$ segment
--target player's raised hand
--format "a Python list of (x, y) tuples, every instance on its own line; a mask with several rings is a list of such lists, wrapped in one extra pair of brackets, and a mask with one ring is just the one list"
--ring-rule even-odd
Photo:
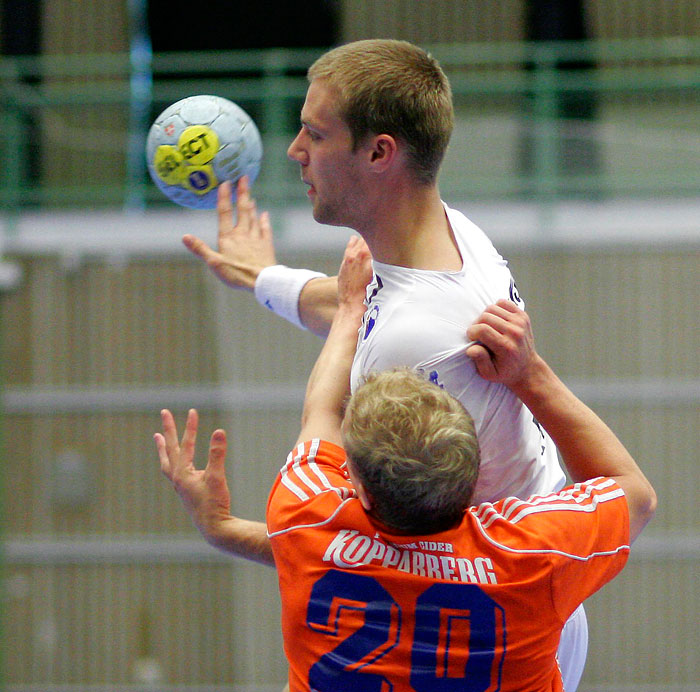
[(535, 350), (534, 339), (529, 316), (509, 300), (500, 300), (494, 305), (489, 306), (467, 330), (467, 338), (475, 342), (467, 347), (465, 354), (472, 359), (479, 374), (485, 379), (512, 387), (525, 379), (533, 365), (540, 358)]
[(317, 437), (341, 445), (342, 441), (341, 427), (344, 403), (350, 391), (350, 373), (357, 342), (358, 333), (365, 309), (366, 286), (372, 277), (371, 256), (365, 241), (354, 235), (348, 242), (338, 276), (338, 303), (327, 338), (309, 377), (302, 415), (302, 424), (297, 443)]
[(170, 481), (178, 494), (195, 525), (205, 538), (211, 543), (218, 546), (221, 542), (223, 527), (230, 522), (230, 495), (224, 469), (226, 449), (226, 436), (223, 430), (215, 430), (210, 441), (208, 462), (205, 470), (198, 470), (194, 464), (195, 447), (198, 424), (198, 414), (192, 408), (188, 413), (185, 429), (181, 442), (178, 442), (176, 425), (171, 412), (165, 409), (161, 413), (163, 432), (154, 434), (161, 470)]
[(363, 305), (366, 294), (366, 288), (373, 276), (370, 251), (366, 243), (361, 237), (353, 235), (347, 244), (338, 277), (338, 304), (358, 308)]
[(233, 209), (231, 183), (227, 181), (221, 184), (218, 189), (217, 205), (218, 217), (218, 251), (213, 250), (202, 239), (190, 234), (183, 235), (183, 242), (189, 251), (204, 260), (218, 278), (230, 287), (253, 291), (256, 279), (260, 271), (267, 266), (276, 264), (273, 236), (268, 212), (258, 213), (254, 199), (250, 195), (248, 176), (243, 176), (237, 183), (237, 197), (235, 218)]

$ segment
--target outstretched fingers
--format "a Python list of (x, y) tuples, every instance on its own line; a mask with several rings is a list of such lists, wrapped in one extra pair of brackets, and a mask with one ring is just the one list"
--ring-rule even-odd
[(190, 409), (187, 416), (185, 428), (181, 444), (181, 449), (180, 460), (183, 466), (187, 466), (193, 463), (198, 424), (198, 415), (196, 409)]
[(217, 209), (219, 232), (234, 228), (232, 193), (232, 183), (229, 181), (224, 181), (219, 186), (217, 192)]
[(169, 410), (163, 409), (161, 412), (161, 422), (163, 433), (155, 433), (154, 438), (159, 458), (160, 466), (161, 470), (165, 476), (172, 480), (172, 472), (174, 459), (179, 453), (179, 447), (177, 437), (177, 432), (173, 416)]
[(227, 437), (225, 431), (221, 429), (217, 429), (212, 434), (210, 441), (208, 461), (205, 473), (206, 482), (211, 485), (225, 481), (225, 462), (227, 447)]
[(182, 241), (186, 248), (193, 254), (206, 262), (219, 254), (210, 248), (203, 240), (191, 234), (186, 234), (182, 237)]
[(176, 425), (172, 413), (164, 408), (161, 412), (161, 422), (163, 431), (154, 435), (161, 470), (166, 477), (173, 481), (183, 470), (193, 464), (194, 453), (198, 421), (197, 412), (193, 409), (189, 410), (182, 442), (178, 441)]
[(169, 479), (171, 479), (170, 461), (166, 449), (166, 445), (164, 437), (161, 433), (155, 433), (154, 438), (160, 465), (161, 472)]
[(261, 238), (269, 240), (272, 244), (272, 238), (273, 238), (271, 222), (269, 212), (265, 211), (260, 214), (259, 221), (259, 233)]
[(216, 248), (211, 248), (202, 240), (191, 234), (183, 235), (183, 242), (189, 251), (204, 261), (212, 272), (224, 283), (232, 288), (253, 291), (259, 273), (266, 267), (276, 264), (274, 241), (269, 213), (258, 214), (257, 206), (251, 195), (248, 177), (243, 175), (237, 182), (237, 192), (235, 204), (232, 195), (232, 183), (227, 181), (220, 184), (217, 197), (218, 231)]
[[(217, 191), (217, 206), (219, 249), (222, 250), (222, 241), (233, 237), (242, 231), (247, 231), (258, 226), (256, 222), (257, 213), (255, 203), (250, 196), (249, 185), (247, 175), (238, 180), (236, 211), (238, 226), (234, 217), (234, 208), (232, 200), (232, 185), (231, 181), (225, 181), (220, 184)], [(192, 234), (185, 234), (181, 240), (188, 250), (214, 267), (221, 261), (222, 255), (208, 246), (203, 240)], [(270, 217), (267, 215), (265, 230), (271, 238)]]
[[(234, 216), (232, 200), (232, 185), (230, 181), (224, 181), (219, 186), (217, 192), (217, 207), (219, 238), (219, 242), (234, 230)], [(221, 255), (210, 247), (203, 240), (196, 236), (188, 233), (182, 237), (182, 242), (189, 251), (215, 268), (220, 261)]]
[(250, 193), (249, 181), (247, 176), (242, 176), (237, 183), (237, 199), (236, 203), (237, 217), (237, 222), (236, 229), (239, 234), (250, 234), (256, 236), (260, 235), (256, 202), (252, 197)]
[(220, 184), (217, 193), (217, 207), (219, 238), (219, 245), (228, 238), (253, 230), (257, 231), (257, 208), (254, 200), (251, 196), (248, 177), (244, 175), (238, 181), (236, 185), (236, 196), (235, 219), (231, 181), (225, 181)]

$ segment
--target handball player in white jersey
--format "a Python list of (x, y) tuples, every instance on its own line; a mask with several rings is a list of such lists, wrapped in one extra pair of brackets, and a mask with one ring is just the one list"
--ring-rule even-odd
[[(442, 202), (437, 183), (439, 169), (452, 132), (454, 116), (450, 85), (438, 63), (420, 48), (399, 40), (370, 40), (351, 43), (326, 53), (309, 69), (309, 87), (301, 115), (301, 130), (288, 149), (288, 156), (299, 164), (316, 222), (352, 228), (366, 241), (373, 258), (374, 278), (367, 291), (367, 310), (362, 324), (352, 376), (354, 386), (366, 372), (404, 364), (417, 369), (458, 398), (474, 418), (481, 449), (481, 471), (473, 502), (551, 493), (562, 487), (565, 479), (554, 446), (525, 407), (504, 386), (482, 380), (465, 354), (467, 329), (487, 306), (505, 297), (523, 306), (505, 261), (478, 227)], [(323, 336), (328, 332), (337, 303), (337, 278), (276, 264), (269, 215), (258, 214), (245, 179), (239, 180), (235, 224), (229, 183), (219, 186), (219, 251), (188, 234), (182, 240), (226, 285), (252, 291), (260, 303), (295, 324)], [(265, 524), (232, 517), (225, 531), (211, 541), (223, 551), (273, 565)], [(558, 656), (566, 692), (574, 692), (582, 675), (587, 647), (587, 626), (584, 611), (579, 607), (563, 630)], [(191, 492), (212, 493), (203, 487)]]

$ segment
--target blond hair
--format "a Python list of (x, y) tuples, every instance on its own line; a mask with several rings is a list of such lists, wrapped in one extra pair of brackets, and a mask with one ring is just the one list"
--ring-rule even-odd
[(350, 128), (355, 147), (369, 134), (388, 134), (400, 140), (407, 146), (412, 170), (418, 183), (431, 184), (436, 181), (439, 168), (447, 148), (454, 124), (454, 114), (451, 89), (447, 78), (436, 60), (422, 49), (405, 41), (382, 39), (372, 39), (349, 43), (333, 49), (319, 58), (308, 70), (308, 80), (323, 80), (339, 92), (341, 116)]
[(406, 368), (370, 374), (348, 402), (343, 430), (344, 445), (354, 472), (370, 496), (374, 514), (387, 525), (402, 532), (417, 534), (427, 534), (443, 530), (457, 523), (470, 502), (478, 474), (480, 460), (478, 444), (472, 418), (458, 401), (437, 385)]

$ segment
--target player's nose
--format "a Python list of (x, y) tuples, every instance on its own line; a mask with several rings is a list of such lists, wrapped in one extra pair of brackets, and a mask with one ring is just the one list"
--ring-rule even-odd
[(287, 155), (289, 159), (305, 166), (308, 162), (308, 155), (302, 145), (301, 140), (304, 131), (300, 131), (290, 144), (287, 151)]

